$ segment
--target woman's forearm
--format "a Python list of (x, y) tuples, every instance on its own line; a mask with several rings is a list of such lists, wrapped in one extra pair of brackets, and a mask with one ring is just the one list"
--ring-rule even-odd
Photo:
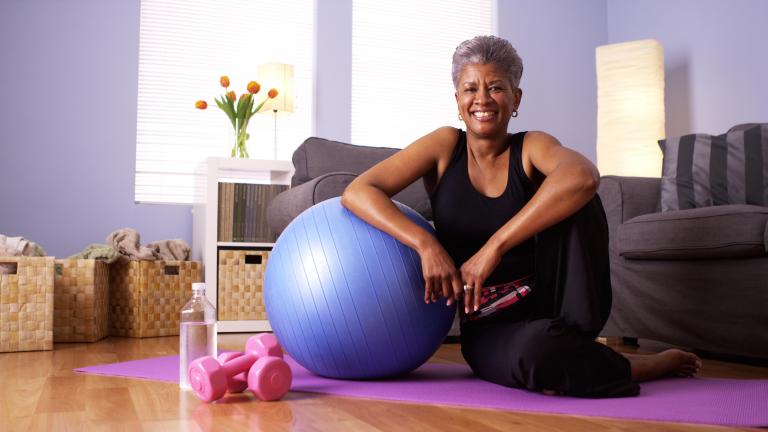
[(387, 194), (375, 186), (356, 180), (347, 187), (342, 196), (342, 204), (359, 217), (379, 229), (388, 233), (399, 241), (420, 253), (437, 241), (435, 237), (413, 222), (399, 210)]
[(512, 218), (488, 240), (487, 246), (496, 250), (500, 255), (543, 230), (552, 226), (565, 219), (580, 209), (593, 197), (596, 192), (599, 181), (598, 173), (590, 166), (578, 164), (553, 171), (543, 182), (530, 201)]

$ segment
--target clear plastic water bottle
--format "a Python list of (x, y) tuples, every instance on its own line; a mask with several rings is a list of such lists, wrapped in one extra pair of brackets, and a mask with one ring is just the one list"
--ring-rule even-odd
[(207, 299), (205, 295), (205, 283), (192, 283), (193, 294), (189, 301), (182, 307), (180, 319), (180, 347), (179, 352), (180, 356), (179, 385), (181, 389), (190, 389), (188, 378), (188, 368), (190, 363), (199, 357), (208, 356), (217, 357), (216, 309)]

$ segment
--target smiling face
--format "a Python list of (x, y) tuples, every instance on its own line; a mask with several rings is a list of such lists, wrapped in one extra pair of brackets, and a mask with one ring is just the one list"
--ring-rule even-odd
[(507, 132), (507, 126), (513, 110), (516, 110), (520, 103), (522, 92), (519, 88), (514, 88), (506, 77), (502, 69), (494, 64), (470, 64), (463, 67), (459, 77), (456, 98), (458, 109), (467, 127), (467, 132), (481, 138), (490, 138), (496, 136), (505, 136)]

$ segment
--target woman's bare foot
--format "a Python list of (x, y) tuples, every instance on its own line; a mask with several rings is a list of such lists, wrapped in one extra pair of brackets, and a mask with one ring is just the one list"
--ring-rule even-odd
[(637, 382), (646, 381), (666, 377), (692, 377), (697, 374), (702, 366), (702, 362), (695, 354), (676, 349), (670, 349), (656, 354), (646, 355), (623, 354), (630, 360), (632, 379)]

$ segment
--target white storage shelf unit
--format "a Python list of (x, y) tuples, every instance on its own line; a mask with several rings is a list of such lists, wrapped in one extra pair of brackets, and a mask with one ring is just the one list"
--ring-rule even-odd
[[(230, 242), (218, 242), (218, 190), (218, 182), (241, 183), (274, 184), (289, 185), (294, 171), (292, 163), (288, 161), (226, 158), (208, 158), (205, 167), (200, 167), (207, 172), (205, 184), (205, 202), (193, 205), (193, 259), (202, 261), (206, 285), (206, 296), (213, 305), (218, 305), (218, 249), (223, 246), (233, 246), (245, 248), (264, 247), (272, 247), (274, 243)], [(250, 332), (271, 330), (267, 320), (254, 320), (250, 321), (218, 321), (218, 332)]]

